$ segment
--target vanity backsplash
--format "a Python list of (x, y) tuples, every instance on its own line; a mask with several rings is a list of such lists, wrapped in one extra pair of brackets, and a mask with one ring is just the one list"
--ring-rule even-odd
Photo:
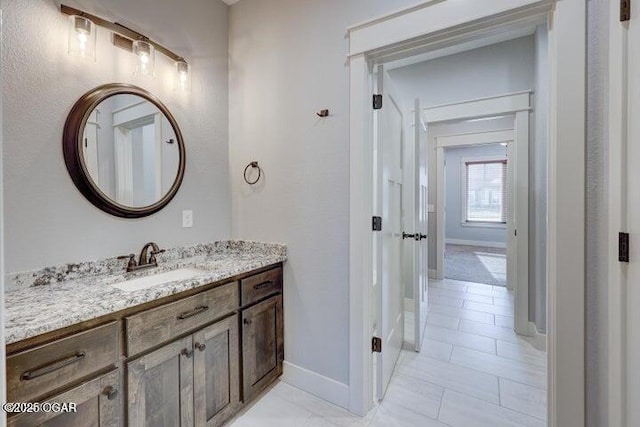
[[(56, 283), (80, 279), (93, 276), (117, 274), (125, 272), (126, 261), (114, 257), (99, 260), (65, 264), (43, 268), (38, 270), (7, 274), (5, 278), (5, 291), (11, 291), (38, 286), (44, 286)], [(274, 243), (267, 243), (239, 240), (227, 240), (217, 242), (201, 243), (172, 248), (167, 248), (165, 252), (157, 256), (159, 266), (162, 267), (163, 264), (201, 256), (205, 257), (224, 252), (231, 252), (254, 253), (265, 255), (286, 257), (287, 253), (286, 245)]]

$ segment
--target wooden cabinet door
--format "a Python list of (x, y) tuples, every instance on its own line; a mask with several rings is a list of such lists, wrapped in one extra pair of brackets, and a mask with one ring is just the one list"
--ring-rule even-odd
[(35, 426), (46, 427), (118, 427), (123, 424), (120, 421), (120, 406), (122, 398), (120, 391), (120, 378), (118, 370), (114, 370), (95, 379), (82, 384), (47, 400), (46, 403), (76, 403), (76, 412), (48, 412), (26, 413), (9, 418), (8, 427), (31, 427)]
[(284, 358), (283, 329), (282, 294), (279, 294), (242, 311), (243, 373), (243, 401), (248, 400), (282, 373), (282, 362)]
[(193, 413), (193, 337), (189, 336), (173, 342), (153, 352), (127, 363), (128, 403), (128, 426), (133, 427), (190, 427), (194, 426)]
[(199, 331), (193, 334), (194, 348), (194, 410), (196, 427), (205, 427), (220, 426), (236, 412), (240, 405), (239, 362), (240, 355), (239, 350), (238, 315), (234, 315)]

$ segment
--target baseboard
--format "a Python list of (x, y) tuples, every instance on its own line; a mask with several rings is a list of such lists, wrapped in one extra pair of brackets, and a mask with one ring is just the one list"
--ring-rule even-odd
[(437, 270), (435, 269), (428, 269), (428, 278), (431, 279), (437, 279)]
[(445, 243), (448, 244), (460, 245), (473, 246), (487, 247), (496, 248), (506, 248), (506, 243), (500, 242), (495, 242), (475, 241), (471, 240), (449, 239), (445, 239)]
[(536, 326), (534, 322), (529, 322), (529, 334), (532, 339), (531, 344), (537, 349), (541, 351), (546, 351), (547, 347), (547, 337), (546, 333), (542, 333), (538, 331)]
[(283, 373), (281, 380), (292, 386), (314, 395), (322, 399), (348, 410), (349, 408), (349, 386), (288, 362), (284, 360), (283, 365)]
[(414, 312), (415, 307), (414, 300), (415, 299), (408, 298), (404, 298), (404, 310), (407, 312)]

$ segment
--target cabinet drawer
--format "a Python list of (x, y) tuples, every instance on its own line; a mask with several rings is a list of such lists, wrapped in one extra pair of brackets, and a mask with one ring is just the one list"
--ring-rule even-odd
[(126, 350), (127, 356), (132, 356), (150, 348), (168, 341), (177, 336), (195, 329), (227, 314), (238, 308), (239, 299), (237, 282), (232, 282), (170, 304), (146, 311), (126, 318)]
[(241, 302), (243, 306), (247, 305), (273, 294), (282, 292), (282, 269), (278, 267), (250, 277), (241, 280), (241, 295), (242, 299)]
[(8, 401), (19, 402), (32, 400), (101, 369), (117, 363), (118, 357), (118, 322), (114, 322), (14, 355), (7, 358), (7, 379)]

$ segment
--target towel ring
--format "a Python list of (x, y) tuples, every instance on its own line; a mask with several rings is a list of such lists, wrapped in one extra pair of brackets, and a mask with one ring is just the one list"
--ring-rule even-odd
[[(262, 171), (257, 161), (253, 161), (247, 165), (244, 170), (244, 179), (247, 184), (252, 185), (256, 184), (256, 183), (260, 180)], [(258, 176), (254, 181), (250, 181), (247, 177), (247, 173), (250, 167), (253, 168), (257, 168), (258, 170)]]

